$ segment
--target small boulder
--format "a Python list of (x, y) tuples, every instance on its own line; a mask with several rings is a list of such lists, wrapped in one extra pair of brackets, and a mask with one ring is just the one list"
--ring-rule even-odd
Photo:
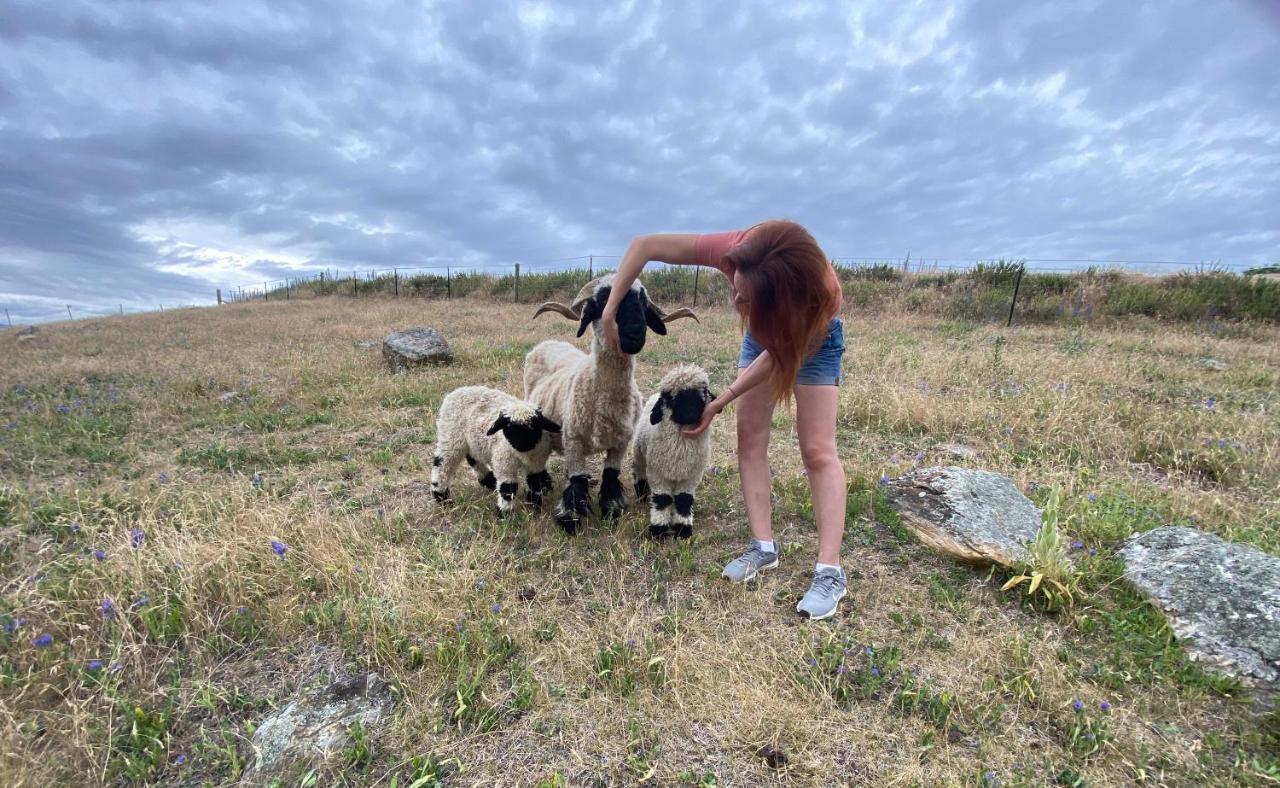
[(252, 742), (255, 757), (249, 769), (249, 775), (269, 774), (300, 761), (306, 762), (329, 758), (350, 744), (349, 728), (357, 723), (368, 729), (377, 727), (385, 718), (394, 704), (388, 685), (375, 673), (344, 678), (326, 686), (306, 692), (279, 711), (258, 724)]
[(382, 354), (393, 372), (400, 372), (411, 366), (434, 363), (451, 363), (454, 358), (453, 352), (442, 335), (431, 327), (417, 327), (393, 332), (387, 336), (382, 345)]
[(935, 449), (960, 459), (973, 459), (977, 457), (978, 451), (962, 444), (952, 443), (945, 443), (935, 446)]
[(1008, 477), (992, 472), (948, 466), (916, 469), (900, 477), (886, 480), (887, 496), (905, 525), (928, 547), (967, 563), (993, 563), (1011, 567), (1027, 558), (1026, 544), (1035, 538), (1041, 526), (1041, 513)]
[(1165, 612), (1175, 634), (1186, 642), (1189, 656), (1214, 672), (1236, 678), (1266, 699), (1280, 693), (1280, 558), (1193, 528), (1165, 526), (1129, 537), (1121, 550), (1127, 580)]

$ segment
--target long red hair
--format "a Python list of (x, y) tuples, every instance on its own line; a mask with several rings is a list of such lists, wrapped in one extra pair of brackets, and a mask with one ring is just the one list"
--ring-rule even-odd
[(838, 309), (838, 293), (833, 291), (831, 265), (813, 237), (804, 227), (792, 221), (770, 220), (752, 227), (742, 242), (725, 256), (745, 281), (748, 301), (744, 316), (755, 340), (770, 353), (775, 363), (769, 381), (774, 403), (788, 402), (805, 358), (818, 349), (824, 340), (830, 320)]

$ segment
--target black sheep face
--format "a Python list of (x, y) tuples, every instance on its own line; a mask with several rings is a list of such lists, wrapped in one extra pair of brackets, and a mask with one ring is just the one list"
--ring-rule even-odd
[[(667, 328), (657, 308), (652, 304), (643, 288), (632, 287), (619, 304), (616, 319), (618, 329), (620, 350), (625, 354), (632, 355), (639, 353), (644, 348), (649, 328), (659, 335), (667, 335)], [(589, 327), (597, 324), (611, 293), (611, 285), (605, 285), (596, 289), (595, 293), (583, 304), (577, 337), (581, 337)]]
[(538, 409), (533, 418), (526, 423), (511, 420), (508, 414), (502, 413), (486, 433), (491, 436), (500, 431), (509, 444), (517, 451), (522, 453), (530, 451), (536, 447), (542, 439), (544, 432), (555, 433), (561, 432), (560, 425), (545, 417)]
[(706, 386), (680, 389), (674, 392), (664, 392), (659, 395), (659, 399), (650, 415), (650, 423), (656, 425), (661, 421), (665, 412), (669, 412), (673, 423), (682, 427), (695, 426), (701, 422), (706, 406), (714, 397)]

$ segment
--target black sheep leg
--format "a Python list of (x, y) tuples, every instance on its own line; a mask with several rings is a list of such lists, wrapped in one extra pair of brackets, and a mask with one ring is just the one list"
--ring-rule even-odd
[(541, 508), (544, 501), (544, 494), (553, 488), (552, 480), (548, 472), (544, 470), (532, 474), (528, 474), (526, 478), (526, 500), (533, 508)]

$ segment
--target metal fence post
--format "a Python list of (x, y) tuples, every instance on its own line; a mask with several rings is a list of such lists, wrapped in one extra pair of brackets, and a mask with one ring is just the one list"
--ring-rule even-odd
[(217, 305), (223, 305), (221, 290), (220, 288), (216, 290)]
[(515, 274), (513, 294), (513, 302), (518, 304), (519, 298), (520, 268), (520, 263), (515, 263)]
[(451, 299), (451, 267), (447, 266), (446, 269), (446, 298), (447, 300)]
[(593, 274), (594, 262), (594, 257), (592, 254), (589, 258), (589, 280), (594, 278)]
[(1015, 280), (1015, 285), (1011, 301), (1006, 327), (1011, 326), (1020, 286), (1020, 282), (1025, 269), (1025, 263), (1019, 267)]
[(393, 268), (394, 295), (398, 297), (399, 293), (399, 289), (398, 268)]
[(698, 306), (698, 292), (700, 268), (702, 266), (695, 266), (695, 275), (693, 287), (693, 306)]
[(353, 297), (358, 296), (358, 280), (356, 275), (356, 271), (352, 270), (352, 277)]
[(67, 308), (69, 319), (74, 319), (72, 315), (71, 309), (70, 305), (67, 305), (66, 309)]

